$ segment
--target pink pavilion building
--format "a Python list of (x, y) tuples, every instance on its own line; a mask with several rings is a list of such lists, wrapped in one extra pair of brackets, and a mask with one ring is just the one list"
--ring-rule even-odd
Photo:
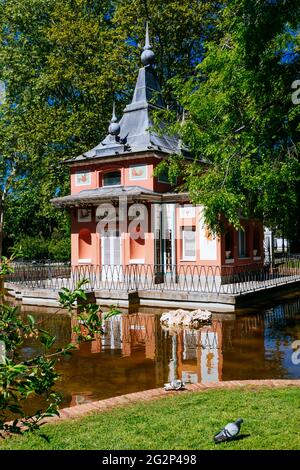
[(212, 237), (203, 222), (203, 208), (190, 203), (188, 195), (175, 192), (165, 175), (154, 176), (154, 170), (161, 161), (176, 153), (183, 152), (186, 159), (192, 158), (187, 149), (183, 149), (180, 141), (163, 133), (163, 122), (161, 126), (162, 132), (156, 132), (153, 128), (153, 112), (165, 108), (164, 100), (154, 67), (154, 54), (150, 45), (147, 27), (146, 42), (141, 58), (143, 66), (139, 71), (132, 101), (125, 107), (122, 119), (118, 122), (114, 110), (108, 134), (100, 144), (85, 153), (67, 162), (70, 167), (71, 185), (71, 195), (51, 200), (56, 207), (69, 209), (71, 216), (72, 266), (119, 266), (126, 267), (132, 265), (159, 267), (158, 271), (166, 273), (174, 268), (189, 267), (216, 267), (220, 273), (246, 265), (261, 267), (263, 263), (263, 228), (261, 222), (241, 217), (241, 224), (244, 229), (237, 231), (227, 224), (225, 234), (219, 237)]

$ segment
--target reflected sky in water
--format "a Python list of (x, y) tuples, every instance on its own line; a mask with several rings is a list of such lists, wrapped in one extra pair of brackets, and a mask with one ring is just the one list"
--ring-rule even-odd
[[(64, 395), (62, 406), (70, 406), (95, 400), (103, 399), (127, 393), (158, 387), (175, 378), (194, 383), (199, 382), (204, 383), (231, 380), (284, 378), (300, 378), (300, 365), (293, 365), (291, 358), (293, 341), (300, 339), (300, 301), (290, 301), (282, 305), (256, 313), (235, 317), (224, 315), (213, 319), (211, 326), (206, 326), (198, 330), (179, 330), (170, 331), (161, 327), (159, 314), (153, 309), (153, 313), (124, 314), (111, 318), (105, 325), (105, 336), (90, 343), (83, 343), (69, 356), (60, 360), (58, 366), (61, 377), (57, 387)], [(75, 340), (72, 330), (71, 319), (66, 315), (55, 315), (46, 311), (33, 313), (38, 319), (41, 326), (57, 336), (57, 348)], [(25, 357), (29, 357), (38, 350), (38, 344), (33, 343), (24, 345), (22, 352)]]

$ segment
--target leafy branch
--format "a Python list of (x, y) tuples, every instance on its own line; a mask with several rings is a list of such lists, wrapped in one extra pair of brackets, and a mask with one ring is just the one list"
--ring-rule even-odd
[[(76, 346), (72, 344), (68, 344), (61, 348), (55, 349), (56, 337), (39, 326), (32, 315), (28, 315), (25, 321), (21, 316), (19, 308), (4, 303), (0, 305), (0, 437), (4, 437), (10, 433), (22, 433), (26, 431), (34, 431), (39, 428), (46, 417), (53, 416), (59, 416), (59, 406), (61, 402), (61, 396), (55, 390), (55, 385), (59, 377), (56, 367), (59, 358), (68, 355)], [(81, 280), (74, 290), (63, 289), (59, 294), (61, 308), (67, 309), (75, 320), (73, 330), (77, 335), (77, 343), (95, 340), (97, 335), (104, 335), (103, 322), (111, 316), (121, 313), (113, 307), (104, 316), (98, 305), (87, 302), (87, 295), (83, 288), (87, 284), (87, 280)], [(22, 356), (21, 349), (25, 341), (33, 339), (41, 344), (44, 352), (25, 360)], [(45, 406), (29, 415), (26, 411), (28, 398), (40, 397)], [(12, 260), (4, 258), (1, 263), (0, 272), (2, 276), (13, 271)]]

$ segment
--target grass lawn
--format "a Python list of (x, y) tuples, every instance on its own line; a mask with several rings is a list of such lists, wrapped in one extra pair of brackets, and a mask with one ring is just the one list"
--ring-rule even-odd
[[(300, 449), (300, 388), (272, 389), (249, 389), (238, 390), (214, 390), (197, 393), (191, 393), (168, 396), (159, 400), (128, 406), (70, 421), (65, 421), (58, 424), (46, 425), (37, 433), (5, 439), (0, 442), (0, 450), (19, 449), (87, 449), (110, 450), (127, 449), (166, 450), (228, 449)], [(212, 437), (229, 421), (236, 420), (239, 416), (245, 420), (240, 434), (247, 436), (242, 439), (216, 445), (212, 441)], [(47, 435), (47, 441), (42, 435)]]

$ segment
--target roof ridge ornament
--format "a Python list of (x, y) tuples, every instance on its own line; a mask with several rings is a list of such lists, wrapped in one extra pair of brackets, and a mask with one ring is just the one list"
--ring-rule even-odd
[(108, 130), (110, 135), (115, 136), (117, 141), (117, 137), (119, 136), (121, 130), (120, 125), (117, 118), (116, 114), (115, 105), (115, 100), (113, 103), (113, 109), (112, 116)]
[(149, 28), (149, 24), (147, 20), (146, 25), (146, 30), (145, 45), (143, 49), (143, 51), (141, 55), (141, 60), (144, 66), (148, 66), (152, 65), (155, 61), (155, 55), (153, 51), (152, 52), (152, 47), (150, 43)]

